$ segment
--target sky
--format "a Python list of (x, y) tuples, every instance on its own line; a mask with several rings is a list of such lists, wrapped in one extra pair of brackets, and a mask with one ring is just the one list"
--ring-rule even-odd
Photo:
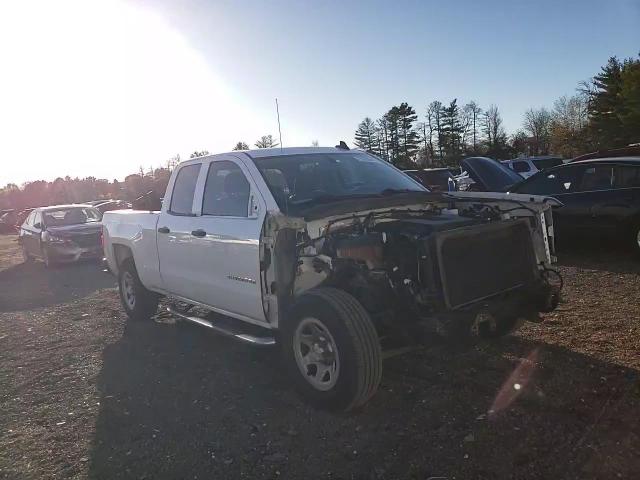
[(283, 146), (335, 145), (341, 138), (352, 144), (355, 127), (366, 116), (379, 117), (392, 106), (407, 100), (422, 118), (431, 100), (466, 102), (473, 99), (483, 107), (496, 103), (511, 134), (521, 126), (523, 112), (531, 107), (551, 107), (557, 97), (573, 94), (579, 82), (595, 75), (610, 56), (627, 57), (640, 53), (640, 0), (578, 1), (387, 1), (129, 0), (23, 0), (0, 2), (0, 185), (67, 176), (119, 179), (140, 169), (161, 166), (177, 154), (186, 159), (192, 151), (227, 152), (240, 140), (252, 145), (262, 134), (278, 135), (274, 98), (279, 98)]

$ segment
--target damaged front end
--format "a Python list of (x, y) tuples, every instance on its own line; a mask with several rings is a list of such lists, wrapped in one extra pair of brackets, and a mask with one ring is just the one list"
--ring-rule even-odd
[(270, 214), (265, 223), (261, 245), (263, 295), (265, 311), (270, 322), (277, 325), (279, 315), (302, 292), (318, 286), (331, 286), (346, 291), (355, 297), (369, 313), (379, 329), (421, 325), (431, 330), (447, 334), (467, 333), (475, 329), (486, 336), (500, 335), (512, 330), (523, 319), (537, 321), (540, 312), (553, 310), (558, 302), (562, 279), (550, 266), (555, 261), (551, 207), (558, 201), (548, 198), (506, 194), (456, 192), (409, 199), (404, 203), (388, 207), (359, 208), (347, 213), (333, 211), (317, 212), (302, 219)]

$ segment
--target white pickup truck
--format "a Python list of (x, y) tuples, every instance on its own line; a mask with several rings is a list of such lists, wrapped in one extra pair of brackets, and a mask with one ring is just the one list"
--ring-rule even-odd
[(551, 198), (497, 193), (431, 192), (388, 163), (368, 153), (340, 148), (278, 148), (210, 155), (183, 162), (174, 170), (160, 211), (116, 211), (103, 214), (104, 250), (110, 270), (118, 276), (123, 308), (132, 320), (148, 319), (156, 313), (160, 296), (168, 297), (169, 310), (181, 318), (254, 345), (279, 344), (295, 384), (309, 401), (325, 409), (348, 410), (362, 405), (375, 393), (381, 378), (382, 338), (433, 335), (494, 337), (509, 333), (524, 319), (539, 322), (539, 313), (556, 307), (562, 280), (550, 266), (554, 259), (551, 206), (559, 203)]

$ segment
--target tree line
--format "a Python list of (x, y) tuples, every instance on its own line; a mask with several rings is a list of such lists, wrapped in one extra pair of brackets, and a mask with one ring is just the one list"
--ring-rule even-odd
[(462, 157), (476, 155), (483, 155), (498, 159), (553, 154), (569, 158), (592, 151), (621, 147), (640, 141), (640, 58), (620, 60), (613, 56), (592, 79), (579, 84), (575, 95), (561, 97), (555, 101), (552, 108), (532, 108), (524, 112), (521, 128), (509, 136), (505, 130), (501, 114), (496, 104), (483, 109), (474, 101), (461, 105), (456, 98), (447, 103), (436, 100), (429, 103), (420, 115), (406, 102), (392, 107), (378, 119), (364, 117), (355, 131), (354, 142), (357, 147), (369, 151), (402, 168), (421, 166), (456, 166)]
[[(533, 108), (524, 112), (521, 128), (509, 136), (505, 130), (500, 112), (496, 104), (483, 108), (473, 101), (462, 104), (456, 98), (448, 102), (432, 101), (418, 113), (415, 108), (406, 103), (394, 106), (378, 119), (365, 118), (358, 126), (355, 135), (355, 144), (401, 167), (456, 165), (462, 157), (472, 155), (484, 155), (499, 159), (513, 158), (519, 155), (540, 155), (552, 153), (568, 158), (587, 152), (624, 146), (640, 141), (640, 57), (621, 60), (613, 56), (592, 79), (579, 84), (575, 95), (561, 97), (554, 102), (552, 108)], [(110, 198), (132, 201), (151, 190), (163, 195), (172, 170), (181, 159), (177, 154), (159, 168), (141, 168), (121, 181), (88, 177), (83, 179), (67, 177), (57, 179), (52, 182), (42, 181), (28, 182), (21, 186), (10, 184), (0, 189), (0, 209), (31, 207), (67, 203), (77, 203), (102, 198)], [(272, 135), (262, 135), (253, 145), (258, 148), (273, 148), (279, 145)], [(241, 140), (232, 149), (237, 150), (249, 150), (249, 145)], [(207, 150), (195, 150), (191, 158), (208, 154)]]
[[(93, 177), (80, 178), (60, 177), (51, 182), (42, 180), (27, 182), (21, 187), (15, 184), (11, 183), (0, 189), (0, 210), (12, 208), (18, 210), (25, 208), (50, 205), (80, 203), (98, 199), (112, 199), (132, 201), (152, 190), (162, 196), (165, 191), (172, 171), (181, 160), (180, 155), (176, 155), (165, 162), (163, 166), (158, 168), (150, 167), (146, 169), (140, 165), (137, 172), (127, 176), (124, 181), (101, 179)], [(271, 134), (262, 136), (253, 144), (258, 148), (273, 148), (279, 145)], [(207, 150), (194, 150), (189, 157), (193, 158), (210, 154)], [(249, 146), (245, 142), (239, 141), (232, 150), (248, 150)]]

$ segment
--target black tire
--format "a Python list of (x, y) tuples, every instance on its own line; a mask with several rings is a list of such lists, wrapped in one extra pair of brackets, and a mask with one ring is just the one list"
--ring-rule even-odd
[(636, 222), (632, 227), (629, 237), (629, 244), (633, 251), (636, 255), (640, 256), (640, 222)]
[(32, 262), (33, 258), (28, 252), (27, 246), (23, 244), (25, 243), (21, 243), (21, 247), (23, 258), (24, 263), (30, 263)]
[[(347, 411), (362, 406), (375, 394), (380, 383), (382, 374), (382, 361), (380, 343), (377, 333), (368, 313), (356, 299), (344, 291), (332, 288), (316, 288), (302, 294), (289, 311), (281, 327), (281, 341), (285, 364), (298, 390), (308, 402), (319, 408), (335, 411)], [(339, 366), (334, 385), (324, 391), (313, 384), (307, 367), (300, 366), (296, 356), (296, 339), (296, 332), (310, 321), (319, 321), (329, 334), (330, 340), (334, 340)], [(307, 368), (306, 376), (301, 370)]]
[(50, 257), (46, 246), (42, 246), (42, 259), (46, 268), (49, 269), (53, 268), (57, 265), (56, 264)]
[(485, 339), (496, 339), (510, 334), (517, 330), (521, 324), (521, 318), (514, 315), (502, 316), (496, 318), (492, 321), (487, 321), (481, 322), (478, 326), (478, 337)]
[(127, 259), (119, 266), (118, 282), (120, 297), (122, 305), (129, 319), (136, 321), (148, 320), (157, 312), (159, 297), (156, 293), (150, 291), (144, 287), (140, 280), (134, 263), (132, 259)]

